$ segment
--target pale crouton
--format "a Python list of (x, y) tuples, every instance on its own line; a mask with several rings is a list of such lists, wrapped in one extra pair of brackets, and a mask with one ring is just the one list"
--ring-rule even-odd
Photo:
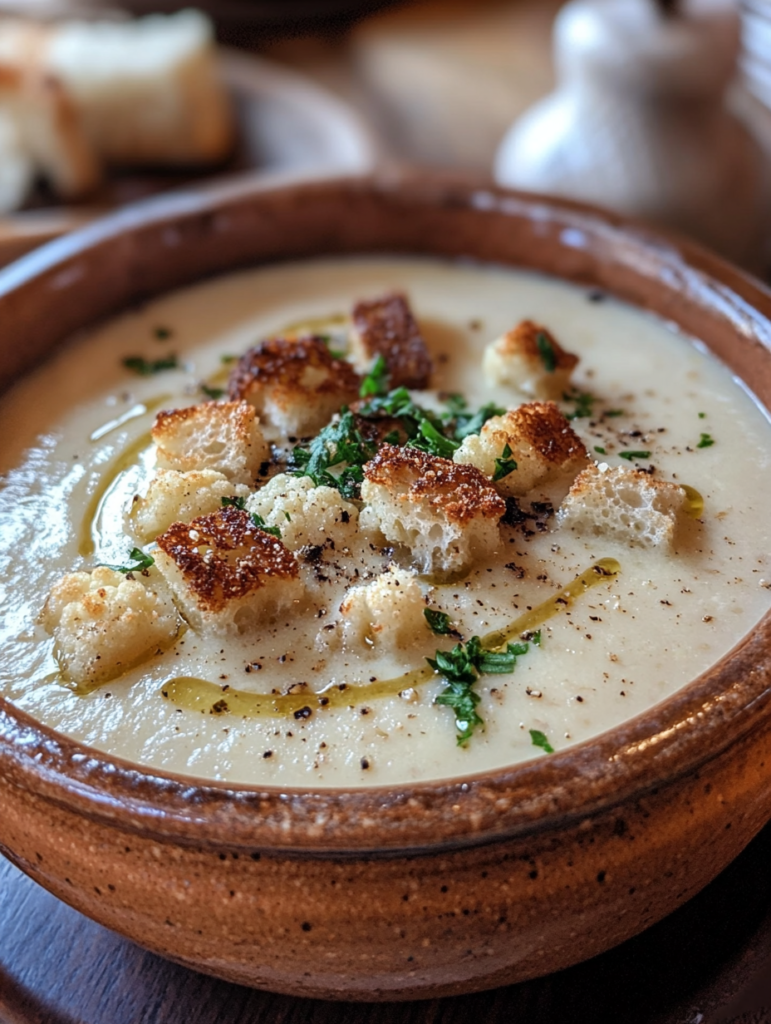
[(253, 482), (261, 466), (269, 460), (269, 448), (259, 427), (259, 421), (252, 406), (243, 401), (207, 402), (195, 406), (158, 413), (151, 435), (157, 447), (157, 463), (160, 468), (185, 472), (207, 469), (221, 473), (234, 483), (249, 484)]
[(389, 542), (406, 545), (425, 571), (452, 573), (467, 571), (476, 552), (497, 548), (499, 540), (498, 522), (506, 510), (505, 502), (482, 474), (475, 467), (459, 465), (413, 448), (400, 448), (385, 443), (373, 459), (365, 465), (361, 494), (367, 506), (360, 515), (360, 528), (379, 530)]
[(105, 161), (121, 165), (196, 164), (218, 161), (229, 155), (234, 143), (234, 124), (229, 99), (219, 75), (211, 22), (199, 12), (187, 10), (168, 16), (158, 15), (127, 21), (62, 23), (50, 29), (43, 61), (46, 71), (58, 79), (72, 98), (91, 144)]
[(331, 540), (337, 549), (350, 543), (356, 535), (359, 513), (357, 507), (344, 499), (336, 489), (326, 486), (317, 487), (309, 477), (297, 477), (280, 473), (247, 500), (246, 509), (261, 516), (267, 526), (279, 528), (283, 543), (294, 552), (307, 545), (322, 545)]
[(247, 512), (228, 505), (215, 513), (196, 518), (189, 524), (175, 523), (157, 539), (156, 564), (171, 588), (184, 617), (198, 631), (204, 634), (223, 635), (253, 630), (299, 601), (303, 590), (296, 559), (281, 541), (259, 529)]
[(424, 340), (405, 296), (399, 293), (392, 293), (374, 300), (358, 302), (354, 307), (352, 315), (353, 325), (351, 340), (353, 359), (362, 373), (368, 372), (379, 355), (385, 360), (390, 388), (404, 387), (416, 389), (428, 388), (432, 369), (432, 362)]
[(188, 523), (194, 518), (217, 511), (222, 505), (222, 498), (233, 496), (247, 498), (251, 492), (247, 486), (233, 483), (222, 474), (212, 470), (206, 469), (183, 473), (173, 470), (162, 470), (150, 483), (145, 497), (136, 496), (129, 513), (129, 523), (137, 537), (143, 542), (150, 542), (176, 522)]
[(484, 353), (482, 366), (485, 374), (492, 383), (514, 387), (526, 395), (541, 398), (558, 398), (569, 388), (571, 373), (579, 361), (577, 356), (564, 350), (546, 328), (529, 320), (525, 320), (487, 346)]
[(409, 648), (427, 633), (428, 628), (424, 613), (426, 603), (422, 590), (413, 573), (392, 565), (371, 583), (349, 587), (339, 609), (338, 629), (346, 645), (359, 648), (366, 644), (376, 649), (392, 651)]
[(360, 379), (348, 362), (334, 357), (321, 337), (308, 336), (296, 339), (279, 338), (268, 340), (246, 352), (239, 361), (230, 378), (229, 391), (232, 400), (244, 400), (252, 404), (266, 421), (286, 435), (295, 437), (308, 436), (320, 430), (342, 406), (350, 404), (358, 395)]
[(612, 469), (605, 464), (588, 467), (577, 477), (558, 513), (558, 524), (577, 533), (618, 540), (631, 546), (670, 548), (675, 535), (678, 519), (686, 513), (687, 499), (684, 489), (676, 484), (654, 479), (648, 474), (639, 470), (620, 467)]
[(516, 463), (516, 468), (495, 482), (500, 492), (509, 495), (524, 496), (535, 487), (560, 478), (569, 483), (589, 462), (589, 456), (583, 443), (554, 402), (531, 402), (487, 421), (479, 434), (468, 435), (452, 458), (458, 464), (473, 465), (488, 477), (494, 477), (496, 470), (496, 460), (500, 459), (502, 463)]
[(172, 602), (160, 594), (140, 575), (126, 576), (105, 566), (90, 571), (67, 574), (53, 586), (42, 614), (43, 625), (54, 635), (56, 658), (66, 679), (86, 689), (116, 677), (154, 653), (168, 647), (178, 633), (180, 621)]

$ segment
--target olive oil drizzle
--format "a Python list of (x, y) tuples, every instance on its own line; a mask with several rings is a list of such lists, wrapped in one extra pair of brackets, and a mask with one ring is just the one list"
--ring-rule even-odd
[(94, 554), (95, 547), (94, 532), (105, 498), (122, 473), (129, 469), (137, 463), (142, 452), (151, 445), (151, 434), (148, 430), (137, 438), (113, 460), (104, 472), (84, 514), (78, 546), (79, 554), (86, 559)]
[[(296, 692), (261, 694), (242, 691), (194, 677), (175, 677), (161, 687), (161, 695), (177, 707), (206, 714), (228, 714), (250, 718), (266, 716), (293, 716), (304, 718), (319, 710), (352, 706), (382, 698), (405, 695), (438, 676), (433, 669), (427, 664), (394, 678), (372, 683), (330, 684), (317, 693), (304, 688)], [(495, 651), (505, 648), (506, 644), (536, 629), (551, 618), (569, 607), (589, 589), (616, 577), (621, 570), (619, 562), (612, 558), (602, 558), (555, 595), (514, 620), (510, 625), (481, 637), (484, 650)]]

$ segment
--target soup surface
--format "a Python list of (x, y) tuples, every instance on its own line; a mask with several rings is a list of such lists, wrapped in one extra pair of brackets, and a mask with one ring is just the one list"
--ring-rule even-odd
[[(0, 412), (0, 492), (1, 692), (39, 720), (88, 745), (141, 764), (198, 777), (280, 786), (363, 786), (445, 778), (505, 766), (583, 741), (638, 714), (670, 695), (727, 653), (771, 606), (771, 430), (763, 411), (719, 363), (669, 326), (602, 295), (511, 270), (435, 261), (372, 258), (299, 263), (239, 273), (175, 293), (76, 337), (4, 398)], [(593, 458), (608, 464), (646, 468), (657, 479), (691, 485), (704, 496), (704, 513), (680, 527), (674, 553), (632, 546), (601, 536), (579, 537), (550, 518), (501, 529), (501, 542), (458, 581), (423, 580), (427, 601), (467, 639), (515, 625), (514, 635), (540, 628), (540, 644), (531, 642), (511, 673), (481, 676), (476, 686), (483, 725), (460, 747), (451, 708), (434, 703), (446, 684), (437, 676), (402, 677), (456, 641), (425, 630), (413, 648), (382, 654), (369, 645), (347, 646), (330, 641), (353, 564), (362, 579), (379, 573), (401, 553), (366, 543), (348, 553), (348, 570), (335, 568), (329, 551), (303, 569), (312, 598), (303, 609), (223, 642), (203, 640), (190, 628), (165, 652), (86, 694), (64, 683), (39, 617), (51, 587), (65, 572), (125, 562), (136, 542), (127, 531), (126, 510), (152, 477), (154, 454), (148, 433), (157, 411), (201, 402), (201, 381), (223, 385), (224, 360), (300, 321), (333, 320), (360, 299), (405, 290), (434, 359), (434, 394), (461, 392), (474, 408), (492, 400), (509, 409), (525, 399), (485, 381), (480, 366), (484, 346), (526, 317), (539, 321), (581, 359), (572, 379), (581, 395), (560, 403)], [(600, 559), (616, 559), (621, 569), (562, 605), (553, 599)], [(126, 357), (165, 361), (173, 353), (179, 366), (141, 377), (123, 366)], [(288, 694), (301, 699), (272, 708), (251, 695)]]

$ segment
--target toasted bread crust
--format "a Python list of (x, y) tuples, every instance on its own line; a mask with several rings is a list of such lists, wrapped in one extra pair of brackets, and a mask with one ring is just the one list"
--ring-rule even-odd
[[(482, 518), (499, 520), (506, 510), (505, 502), (483, 474), (473, 466), (455, 464), (451, 461), (413, 448), (399, 448), (385, 443), (375, 457), (364, 466), (365, 480), (384, 487), (399, 500), (420, 501), (426, 500), (433, 510), (441, 513), (450, 523), (463, 524)], [(406, 493), (397, 494), (398, 489)]]
[(230, 601), (243, 598), (265, 586), (268, 580), (296, 580), (299, 575), (298, 563), (282, 542), (256, 527), (248, 513), (233, 507), (225, 507), (217, 512), (197, 518), (190, 524), (175, 523), (157, 539), (158, 547), (174, 561), (201, 611), (221, 612)]
[(538, 344), (538, 335), (544, 335), (554, 354), (555, 370), (562, 370), (571, 371), (579, 363), (579, 358), (561, 347), (552, 333), (545, 327), (531, 320), (523, 320), (499, 339), (497, 346), (499, 353), (503, 356), (520, 356), (537, 364), (542, 363), (543, 357)]
[(394, 292), (373, 300), (360, 301), (354, 306), (352, 316), (358, 342), (364, 358), (370, 361), (379, 355), (384, 357), (388, 371), (390, 387), (427, 388), (433, 367), (431, 359), (417, 323), (412, 313), (405, 295)]
[(276, 338), (267, 340), (247, 351), (238, 361), (229, 379), (229, 395), (232, 400), (250, 400), (261, 393), (270, 391), (274, 402), (283, 409), (300, 402), (313, 402), (323, 397), (332, 397), (338, 400), (340, 405), (347, 404), (358, 397), (360, 378), (348, 362), (333, 357), (323, 339), (313, 334), (298, 339)]
[(576, 460), (588, 458), (585, 446), (554, 402), (536, 402), (524, 404), (500, 417), (489, 421), (482, 429), (482, 434), (493, 439), (499, 432), (504, 445), (508, 435), (514, 435), (520, 441), (530, 445), (545, 464), (552, 468), (557, 468)]

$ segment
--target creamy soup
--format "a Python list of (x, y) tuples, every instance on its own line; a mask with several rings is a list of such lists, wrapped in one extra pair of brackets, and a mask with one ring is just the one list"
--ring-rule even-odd
[[(671, 327), (609, 298), (548, 279), (499, 268), (408, 259), (354, 259), (299, 263), (240, 273), (180, 291), (125, 314), (74, 339), (5, 397), (0, 410), (2, 649), (0, 691), (38, 720), (80, 741), (139, 764), (199, 777), (280, 786), (366, 786), (445, 778), (506, 766), (581, 742), (644, 711), (682, 687), (731, 649), (771, 606), (771, 431), (765, 415), (722, 365)], [(483, 725), (460, 747), (452, 709), (434, 703), (445, 687), (424, 660), (452, 647), (455, 638), (426, 631), (412, 648), (389, 654), (329, 642), (347, 585), (376, 576), (403, 554), (363, 542), (345, 554), (328, 551), (302, 565), (309, 598), (300, 610), (225, 641), (204, 641), (189, 628), (165, 651), (90, 692), (79, 692), (62, 679), (39, 615), (52, 584), (67, 571), (123, 562), (134, 545), (124, 512), (153, 476), (152, 424), (157, 411), (203, 401), (200, 382), (223, 385), (227, 359), (298, 321), (335, 322), (354, 302), (395, 288), (406, 292), (435, 362), (433, 403), (445, 392), (463, 392), (472, 408), (490, 401), (512, 408), (524, 397), (486, 382), (479, 366), (484, 345), (527, 316), (547, 326), (565, 348), (581, 357), (573, 380), (581, 396), (560, 403), (592, 457), (605, 464), (644, 467), (657, 479), (689, 485), (702, 494), (705, 510), (680, 526), (674, 553), (636, 547), (609, 538), (577, 536), (546, 515), (501, 530), (501, 541), (461, 580), (422, 580), (427, 600), (466, 639), (508, 630), (508, 638), (532, 637), (512, 673), (481, 676), (476, 686)], [(168, 361), (180, 365), (141, 377), (123, 366), (126, 356)]]

